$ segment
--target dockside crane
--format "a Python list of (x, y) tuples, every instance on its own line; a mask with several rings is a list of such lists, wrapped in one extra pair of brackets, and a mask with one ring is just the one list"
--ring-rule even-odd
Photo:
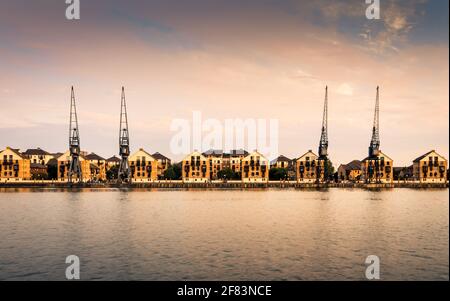
[(71, 102), (70, 115), (69, 138), (69, 147), (71, 159), (68, 171), (68, 179), (69, 183), (73, 183), (73, 176), (75, 176), (80, 183), (82, 180), (82, 173), (80, 161), (80, 139), (79, 132), (77, 115), (75, 99), (74, 90), (73, 85), (71, 88)]
[[(317, 168), (316, 172), (317, 178), (317, 182), (325, 181), (329, 181), (328, 168), (328, 88), (326, 85), (325, 92), (324, 106), (323, 115), (321, 133), (320, 141), (319, 145), (318, 154), (319, 154)], [(321, 177), (323, 172), (323, 178)]]
[(379, 129), (379, 86), (377, 86), (376, 91), (376, 97), (375, 110), (373, 124), (372, 132), (372, 136), (369, 148), (369, 157), (373, 157), (378, 155), (379, 153), (380, 142)]
[(128, 158), (130, 154), (130, 146), (128, 126), (127, 112), (124, 87), (122, 87), (121, 104), (120, 120), (119, 141), (119, 154), (121, 159), (118, 172), (118, 181), (123, 182), (130, 183), (130, 169), (128, 161)]
[(374, 117), (372, 131), (372, 136), (369, 148), (368, 149), (368, 180), (370, 182), (374, 177), (376, 182), (380, 182), (380, 175), (382, 166), (380, 166), (379, 158), (378, 156), (380, 152), (380, 145), (379, 122), (379, 86), (377, 86), (376, 91), (376, 97)]

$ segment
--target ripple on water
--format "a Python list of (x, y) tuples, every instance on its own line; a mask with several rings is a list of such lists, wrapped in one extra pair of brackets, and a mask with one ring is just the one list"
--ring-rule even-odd
[(82, 278), (94, 280), (333, 280), (364, 280), (365, 258), (373, 254), (380, 257), (382, 268), (382, 280), (448, 280), (448, 218), (449, 207), (448, 190), (426, 190), (396, 189), (381, 191), (330, 189), (325, 191), (278, 190), (243, 191), (103, 191), (99, 190), (73, 193), (62, 190), (54, 191), (0, 193), (0, 280), (64, 280), (65, 256), (73, 254), (78, 255), (82, 263)]

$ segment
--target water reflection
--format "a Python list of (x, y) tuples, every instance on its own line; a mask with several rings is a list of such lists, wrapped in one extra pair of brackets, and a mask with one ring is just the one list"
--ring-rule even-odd
[(0, 279), (35, 280), (64, 280), (65, 256), (74, 254), (80, 257), (82, 268), (81, 279), (130, 280), (218, 280), (315, 280), (364, 280), (364, 259), (373, 253), (381, 258), (383, 280), (448, 280), (448, 190), (422, 190), (402, 189), (380, 190), (345, 189), (307, 190), (214, 190), (164, 191), (101, 189), (21, 189), (0, 190)]

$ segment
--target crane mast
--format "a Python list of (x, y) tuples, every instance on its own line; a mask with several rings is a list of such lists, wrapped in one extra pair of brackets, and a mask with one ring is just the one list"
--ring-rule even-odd
[(379, 88), (377, 85), (376, 92), (376, 97), (375, 110), (373, 124), (372, 132), (372, 136), (369, 148), (369, 157), (373, 157), (378, 155), (379, 153), (380, 142), (379, 129)]
[(323, 116), (321, 134), (320, 142), (319, 147), (319, 157), (324, 158), (328, 157), (327, 156), (328, 144), (328, 124), (327, 126), (328, 120), (328, 87), (326, 87), (325, 92), (324, 108), (323, 112)]
[(69, 183), (73, 183), (73, 178), (75, 175), (78, 181), (82, 181), (82, 173), (80, 161), (80, 141), (78, 123), (76, 108), (75, 98), (73, 86), (71, 88), (71, 102), (70, 115), (69, 138), (69, 149), (71, 158), (69, 167), (68, 172), (68, 179)]
[(372, 131), (372, 136), (369, 148), (368, 149), (368, 164), (367, 169), (366, 182), (372, 182), (373, 179), (376, 183), (380, 183), (380, 178), (382, 171), (383, 166), (379, 159), (380, 149), (379, 121), (379, 86), (377, 86), (376, 91), (376, 97), (374, 117)]
[(316, 174), (317, 182), (328, 181), (328, 88), (326, 85), (325, 92), (324, 106), (323, 115), (321, 133), (319, 147), (318, 151), (319, 155)]
[(130, 154), (128, 123), (126, 106), (125, 93), (124, 87), (122, 87), (121, 104), (120, 120), (119, 139), (119, 153), (121, 160), (119, 165), (118, 176), (118, 180), (124, 182), (130, 182), (130, 169), (128, 161), (128, 158)]

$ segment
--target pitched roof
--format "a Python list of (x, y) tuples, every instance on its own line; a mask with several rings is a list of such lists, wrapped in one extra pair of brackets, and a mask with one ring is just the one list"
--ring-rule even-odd
[(158, 152), (155, 153), (151, 155), (157, 160), (169, 160), (169, 161), (171, 160), (167, 157)]
[[(71, 156), (70, 151), (71, 150), (69, 150), (64, 153), (63, 153), (57, 157), (55, 158), (59, 161), (64, 161), (69, 157)], [(79, 157), (80, 159), (85, 160), (86, 160), (86, 157), (84, 155), (80, 154)]]
[(106, 160), (108, 162), (120, 162), (121, 160), (121, 159), (117, 157), (115, 155), (111, 157)]
[(134, 157), (137, 153), (142, 152), (153, 160), (155, 160), (155, 158), (149, 153), (142, 148), (139, 149), (139, 150), (133, 153), (130, 157)]
[(184, 157), (185, 158), (181, 161), (191, 160), (189, 159), (193, 156), (200, 156), (201, 159), (206, 159), (206, 157), (204, 155), (197, 151), (195, 151), (191, 153)]
[(21, 149), (14, 149), (10, 147), (5, 147), (7, 148), (1, 151), (2, 152), (8, 150), (12, 151), (14, 154), (22, 158), (23, 158), (23, 156), (20, 152), (19, 150)]
[(413, 160), (413, 163), (416, 163), (428, 156), (432, 153), (434, 152), (435, 153), (439, 156), (445, 159), (444, 157), (439, 154), (434, 150), (432, 150), (419, 157)]
[(288, 162), (292, 160), (283, 155), (281, 155), (275, 160), (282, 162)]
[(37, 149), (28, 149), (24, 152), (22, 153), (25, 155), (48, 155), (50, 154), (46, 151), (39, 148), (35, 148)]
[(291, 162), (292, 160), (283, 155), (278, 156), (276, 159), (275, 159), (270, 162), (272, 164), (274, 164), (278, 162)]
[(223, 150), (218, 150), (211, 149), (207, 150), (208, 151), (202, 153), (202, 155), (207, 156), (221, 156), (223, 154)]
[(262, 154), (256, 150), (255, 151), (249, 154), (242, 159), (242, 160), (246, 161), (250, 159), (251, 157), (252, 156), (256, 155), (260, 156), (260, 160), (262, 164), (266, 162), (267, 161), (269, 160)]
[(242, 149), (236, 149), (238, 150), (234, 149), (236, 150), (230, 150), (230, 152), (229, 152), (231, 156), (237, 156), (241, 155), (246, 156), (249, 154), (246, 150)]
[(312, 150), (308, 150), (308, 151), (296, 159), (297, 160), (298, 160), (303, 157), (309, 153), (313, 154), (314, 156), (318, 157)]
[(94, 153), (92, 153), (87, 155), (86, 154), (85, 159), (90, 160), (105, 160), (105, 159), (98, 155)]
[(359, 160), (354, 160), (344, 165), (343, 165), (345, 169), (346, 170), (357, 170), (361, 169), (361, 161)]

